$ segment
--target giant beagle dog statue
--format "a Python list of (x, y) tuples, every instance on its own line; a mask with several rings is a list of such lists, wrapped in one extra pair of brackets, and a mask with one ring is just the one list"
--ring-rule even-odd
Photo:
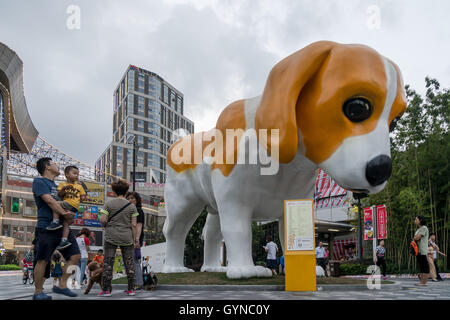
[[(284, 243), (284, 200), (312, 198), (316, 171), (320, 167), (345, 189), (355, 192), (377, 193), (384, 188), (391, 172), (389, 132), (407, 107), (401, 74), (397, 65), (367, 46), (355, 44), (343, 44), (327, 41), (320, 41), (309, 45), (277, 63), (270, 72), (262, 95), (232, 103), (223, 110), (214, 129), (186, 136), (176, 141), (168, 151), (168, 174), (165, 190), (167, 216), (163, 230), (167, 243), (164, 273), (193, 271), (184, 267), (183, 262), (185, 238), (192, 225), (206, 206), (208, 214), (203, 234), (205, 242), (203, 271), (226, 272), (228, 278), (269, 277), (273, 275), (269, 269), (254, 265), (252, 258), (252, 221), (279, 220), (280, 241)], [(264, 148), (277, 169), (276, 174), (261, 174), (267, 163), (258, 158), (257, 164), (240, 164), (235, 161), (246, 157), (254, 149), (246, 132), (256, 131), (258, 150)], [(209, 157), (201, 155), (200, 162), (193, 159), (198, 149), (209, 148), (204, 140), (219, 141), (214, 133), (227, 133), (231, 129), (241, 131), (235, 137), (213, 147)], [(220, 265), (220, 247), (222, 238), (226, 243), (228, 263), (226, 268)], [(266, 129), (267, 135), (259, 134)]]

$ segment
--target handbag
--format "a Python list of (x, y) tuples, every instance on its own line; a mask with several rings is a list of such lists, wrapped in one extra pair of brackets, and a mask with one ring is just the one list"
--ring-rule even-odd
[(138, 248), (136, 249), (135, 250), (135, 258), (137, 259), (141, 259), (141, 250), (142, 249)]
[(130, 205), (132, 204), (130, 202), (128, 203), (119, 210), (113, 214), (114, 215), (108, 216), (107, 224), (106, 222), (105, 226), (106, 227), (108, 223), (109, 223), (112, 218), (121, 212)]

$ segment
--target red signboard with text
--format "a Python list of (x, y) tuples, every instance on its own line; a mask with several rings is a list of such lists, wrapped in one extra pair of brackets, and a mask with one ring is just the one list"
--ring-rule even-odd
[(377, 239), (381, 240), (382, 239), (387, 239), (387, 213), (386, 206), (384, 205), (380, 205), (376, 207), (377, 215)]

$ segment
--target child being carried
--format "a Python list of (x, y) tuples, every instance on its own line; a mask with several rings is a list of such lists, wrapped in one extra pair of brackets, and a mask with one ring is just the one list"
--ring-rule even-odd
[[(64, 171), (66, 177), (66, 181), (59, 184), (57, 188), (58, 192), (58, 196), (62, 199), (59, 203), (63, 209), (78, 213), (80, 202), (86, 200), (86, 192), (82, 185), (78, 181), (79, 171), (76, 166), (67, 166)], [(46, 229), (50, 231), (63, 228), (63, 232), (61, 241), (57, 248), (59, 250), (69, 247), (72, 244), (68, 241), (69, 231), (69, 227), (73, 222), (72, 218), (63, 218), (63, 223), (61, 223), (60, 218), (61, 217), (57, 212), (53, 212), (53, 220)]]

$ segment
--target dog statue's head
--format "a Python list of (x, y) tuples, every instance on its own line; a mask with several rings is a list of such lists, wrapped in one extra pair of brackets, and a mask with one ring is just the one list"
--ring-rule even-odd
[[(279, 129), (279, 162), (284, 163), (291, 162), (299, 151), (307, 158), (326, 171), (341, 187), (357, 192), (376, 193), (383, 189), (391, 172), (390, 146), (389, 133), (406, 108), (406, 102), (402, 79), (399, 69), (394, 63), (367, 46), (352, 44), (347, 45), (326, 41), (321, 41), (312, 44), (287, 57), (274, 66), (268, 78), (255, 119), (256, 129)], [(267, 148), (271, 148), (269, 137)]]

